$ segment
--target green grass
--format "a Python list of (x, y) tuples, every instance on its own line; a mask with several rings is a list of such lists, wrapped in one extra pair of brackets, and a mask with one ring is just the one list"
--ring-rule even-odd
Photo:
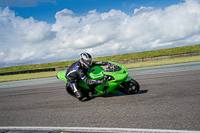
[[(165, 59), (157, 61), (152, 61), (140, 62), (127, 64), (123, 64), (126, 68), (130, 69), (131, 68), (137, 68), (144, 67), (157, 66), (164, 65), (175, 64), (191, 62), (200, 62), (200, 56), (195, 56), (191, 57), (186, 57), (170, 59)], [(12, 75), (0, 76), (0, 82), (12, 81), (21, 80), (29, 79), (40, 78), (51, 77), (55, 77), (56, 75), (59, 71), (54, 71), (52, 72), (44, 72), (38, 73), (22, 74)]]
[[(167, 55), (171, 55), (185, 53), (200, 52), (200, 45), (193, 45), (189, 46), (181, 47), (165, 49), (151, 51), (141, 52), (135, 53), (125, 54), (110, 56), (96, 58), (93, 60), (104, 61), (115, 61), (126, 60), (139, 58), (152, 57)], [(22, 71), (27, 70), (40, 69), (47, 68), (51, 68), (62, 67), (71, 65), (71, 64), (76, 61), (67, 61), (63, 62), (50, 63), (42, 64), (29, 65), (21, 66), (16, 66), (10, 67), (0, 68), (0, 73), (9, 72)]]
[(22, 74), (10, 75), (0, 76), (0, 82), (14, 81), (21, 80), (33, 79), (40, 78), (55, 77), (56, 75), (59, 71), (50, 71), (52, 72), (47, 72), (33, 73)]
[(148, 67), (155, 66), (167, 65), (172, 64), (179, 64), (183, 63), (196, 62), (200, 62), (200, 56), (194, 56), (192, 57), (183, 57), (171, 59), (166, 59), (154, 61), (139, 62), (135, 63), (123, 64), (127, 69), (134, 68)]
[(124, 54), (113, 56), (109, 56), (97, 58), (96, 60), (107, 61), (109, 60), (112, 61), (127, 60), (140, 58), (153, 57), (168, 55), (174, 55), (178, 54), (187, 53), (200, 52), (200, 45), (193, 45), (189, 46), (180, 47), (165, 49), (149, 51), (141, 52), (136, 53)]
[(50, 68), (62, 67), (71, 65), (73, 62), (76, 62), (74, 61), (68, 61), (64, 62), (58, 62), (52, 63), (38, 64), (30, 65), (18, 66), (8, 67), (0, 68), (0, 73), (9, 72), (14, 72), (18, 71), (31, 70), (37, 69)]

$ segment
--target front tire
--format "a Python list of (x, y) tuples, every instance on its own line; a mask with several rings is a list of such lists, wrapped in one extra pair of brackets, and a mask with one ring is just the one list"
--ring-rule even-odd
[(139, 84), (136, 80), (132, 79), (128, 82), (126, 82), (122, 83), (122, 88), (120, 88), (120, 91), (123, 93), (128, 94), (126, 95), (135, 94), (140, 90), (140, 85)]
[(128, 91), (129, 91), (129, 94), (135, 94), (140, 90), (140, 86), (138, 82), (136, 80), (132, 79), (131, 80), (129, 84), (130, 84)]

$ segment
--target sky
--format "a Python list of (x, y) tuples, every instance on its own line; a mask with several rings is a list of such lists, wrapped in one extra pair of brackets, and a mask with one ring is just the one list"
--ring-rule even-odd
[(88, 52), (94, 57), (122, 54), (146, 51), (158, 49), (168, 48), (191, 45), (200, 44), (200, 0), (0, 0), (0, 67), (29, 64), (55, 62), (70, 60), (78, 60), (80, 52)]

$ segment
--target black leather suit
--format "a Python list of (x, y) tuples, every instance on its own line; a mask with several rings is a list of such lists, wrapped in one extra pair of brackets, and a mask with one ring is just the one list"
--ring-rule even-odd
[[(66, 73), (66, 78), (68, 81), (68, 85), (72, 88), (73, 92), (77, 92), (75, 91), (79, 90), (78, 85), (77, 85), (79, 80), (83, 79), (82, 80), (88, 85), (91, 85), (98, 84), (98, 80), (93, 80), (86, 77), (88, 76), (86, 76), (88, 71), (90, 70), (82, 66), (80, 62), (78, 61), (74, 63), (68, 68), (68, 69)], [(109, 63), (105, 62), (99, 62), (93, 61), (91, 67), (97, 65), (106, 65)]]

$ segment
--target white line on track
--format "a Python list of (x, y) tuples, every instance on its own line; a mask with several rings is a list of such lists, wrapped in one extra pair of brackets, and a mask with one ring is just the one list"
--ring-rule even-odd
[(68, 132), (102, 132), (107, 133), (111, 132), (118, 133), (125, 133), (123, 132), (130, 133), (136, 133), (134, 132), (141, 133), (173, 133), (200, 133), (200, 131), (179, 130), (175, 130), (157, 129), (146, 129), (128, 128), (106, 128), (88, 127), (0, 127), (0, 130), (24, 131), (51, 131)]

